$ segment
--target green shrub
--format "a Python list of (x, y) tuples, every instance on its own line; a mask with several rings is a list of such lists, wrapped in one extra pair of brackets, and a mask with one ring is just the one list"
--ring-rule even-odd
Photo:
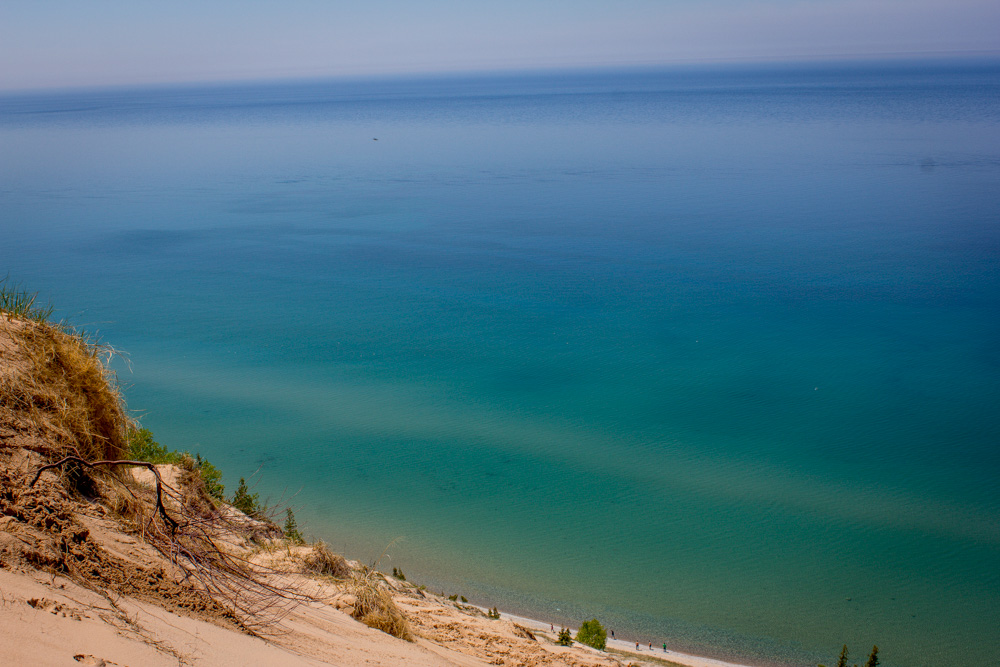
[(487, 617), (491, 619), (497, 620), (501, 617), (498, 609), (495, 607), (487, 611)]
[[(169, 449), (154, 440), (153, 434), (147, 428), (129, 430), (128, 439), (129, 448), (128, 455), (130, 460), (146, 462), (156, 464), (167, 464), (180, 465), (188, 454)], [(224, 500), (224, 486), (221, 482), (222, 474), (213, 464), (196, 454), (194, 461), (194, 467), (200, 474), (204, 482), (206, 490), (211, 496), (220, 501)]]
[(577, 641), (597, 649), (602, 650), (606, 647), (607, 633), (605, 629), (596, 618), (582, 623), (576, 637)]
[(562, 628), (558, 633), (557, 644), (564, 646), (572, 646), (573, 642), (572, 636), (570, 630), (566, 628)]
[(395, 567), (393, 567), (393, 571), (392, 576), (397, 579), (401, 581), (406, 581), (406, 577), (402, 570)]
[(169, 450), (154, 440), (153, 435), (147, 428), (129, 431), (129, 456), (131, 460), (142, 461), (157, 464), (179, 464), (183, 457), (181, 453)]
[(224, 501), (224, 486), (221, 482), (222, 474), (215, 466), (208, 461), (202, 458), (200, 454), (196, 454), (195, 464), (196, 468), (200, 473), (208, 493), (217, 500)]

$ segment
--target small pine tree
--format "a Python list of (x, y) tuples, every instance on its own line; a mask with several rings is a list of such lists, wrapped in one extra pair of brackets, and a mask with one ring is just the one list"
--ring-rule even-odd
[(865, 667), (878, 667), (879, 663), (878, 653), (879, 649), (878, 649), (877, 645), (874, 645), (867, 661)]
[(607, 634), (605, 629), (596, 618), (582, 623), (577, 633), (576, 640), (581, 643), (585, 644), (597, 649), (602, 650), (606, 647)]
[(255, 493), (250, 493), (244, 478), (240, 477), (238, 487), (231, 501), (231, 505), (245, 514), (250, 517), (257, 518), (262, 513), (262, 509), (259, 504), (259, 496)]
[(497, 607), (493, 607), (495, 608), (490, 609), (487, 614), (488, 618), (496, 620), (501, 617)]
[(283, 530), (286, 538), (291, 542), (297, 544), (303, 544), (305, 541), (298, 528), (293, 512), (291, 508), (286, 508), (286, 519)]
[(572, 646), (573, 642), (572, 636), (570, 630), (566, 628), (562, 628), (558, 634), (557, 644), (564, 646)]
[(844, 644), (840, 653), (836, 667), (848, 667), (847, 663), (849, 656), (848, 648), (846, 644)]

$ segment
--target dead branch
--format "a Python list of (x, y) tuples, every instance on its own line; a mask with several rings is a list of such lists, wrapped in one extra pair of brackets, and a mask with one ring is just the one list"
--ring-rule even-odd
[[(74, 461), (89, 468), (119, 466), (141, 466), (151, 470), (156, 480), (156, 511), (163, 519), (163, 523), (139, 521), (137, 525), (143, 539), (183, 572), (185, 578), (197, 583), (208, 596), (230, 609), (245, 631), (252, 632), (274, 626), (298, 603), (317, 599), (282, 579), (283, 572), (252, 562), (249, 558), (226, 546), (229, 536), (244, 536), (247, 527), (217, 511), (205, 513), (190, 504), (184, 494), (164, 483), (154, 464), (140, 461), (120, 460), (87, 461), (80, 456), (67, 456), (57, 462), (40, 466), (29, 486), (35, 485), (43, 472)], [(178, 520), (168, 515), (165, 504), (168, 499)]]
[(42, 473), (46, 470), (60, 467), (66, 463), (72, 461), (79, 463), (91, 469), (95, 469), (99, 466), (110, 466), (125, 465), (146, 467), (152, 472), (156, 480), (156, 506), (159, 513), (164, 520), (171, 528), (172, 534), (181, 526), (167, 512), (162, 500), (162, 480), (159, 472), (154, 464), (146, 462), (129, 460), (106, 460), (89, 462), (78, 456), (67, 456), (57, 462), (40, 466), (29, 485), (29, 489), (36, 484)]

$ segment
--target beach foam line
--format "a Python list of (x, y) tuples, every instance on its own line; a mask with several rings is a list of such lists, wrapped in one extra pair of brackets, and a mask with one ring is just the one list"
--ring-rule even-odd
[[(644, 657), (663, 658), (688, 667), (753, 667), (745, 664), (728, 662), (716, 659), (698, 656), (671, 650), (669, 648), (665, 651), (654, 646), (653, 650), (649, 650), (648, 643), (644, 649), (640, 641), (640, 651), (635, 650), (635, 643), (618, 639), (608, 639), (607, 646), (617, 650), (635, 655), (640, 658)], [(550, 633), (552, 624), (529, 618), (506, 613), (500, 612), (501, 618), (515, 622), (532, 630), (546, 633)], [(575, 635), (577, 628), (570, 628), (571, 632)], [(486, 608), (481, 608), (485, 612), (489, 610)]]

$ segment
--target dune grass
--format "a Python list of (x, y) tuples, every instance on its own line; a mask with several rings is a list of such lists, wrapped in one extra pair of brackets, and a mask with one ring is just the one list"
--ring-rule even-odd
[(30, 293), (23, 289), (18, 284), (9, 282), (9, 275), (0, 281), (0, 312), (10, 317), (26, 319), (38, 322), (47, 322), (53, 311), (53, 307), (49, 305), (43, 307), (36, 305), (37, 293)]
[(304, 566), (307, 572), (337, 579), (346, 579), (351, 576), (352, 571), (345, 558), (341, 555), (333, 553), (323, 541), (318, 541), (313, 546), (313, 550), (304, 559)]
[(357, 598), (353, 616), (370, 627), (377, 629), (407, 641), (414, 641), (408, 622), (394, 601), (383, 579), (383, 575), (374, 568), (364, 567), (353, 572), (345, 589)]
[(48, 322), (52, 307), (37, 308), (34, 296), (7, 284), (5, 279), (0, 285), (0, 325), (19, 349), (27, 365), (13, 365), (0, 374), (0, 410), (15, 429), (35, 436), (48, 454), (75, 455), (88, 460), (120, 459), (129, 452), (128, 435), (135, 423), (129, 418), (117, 379), (108, 364), (116, 351), (65, 325)]

